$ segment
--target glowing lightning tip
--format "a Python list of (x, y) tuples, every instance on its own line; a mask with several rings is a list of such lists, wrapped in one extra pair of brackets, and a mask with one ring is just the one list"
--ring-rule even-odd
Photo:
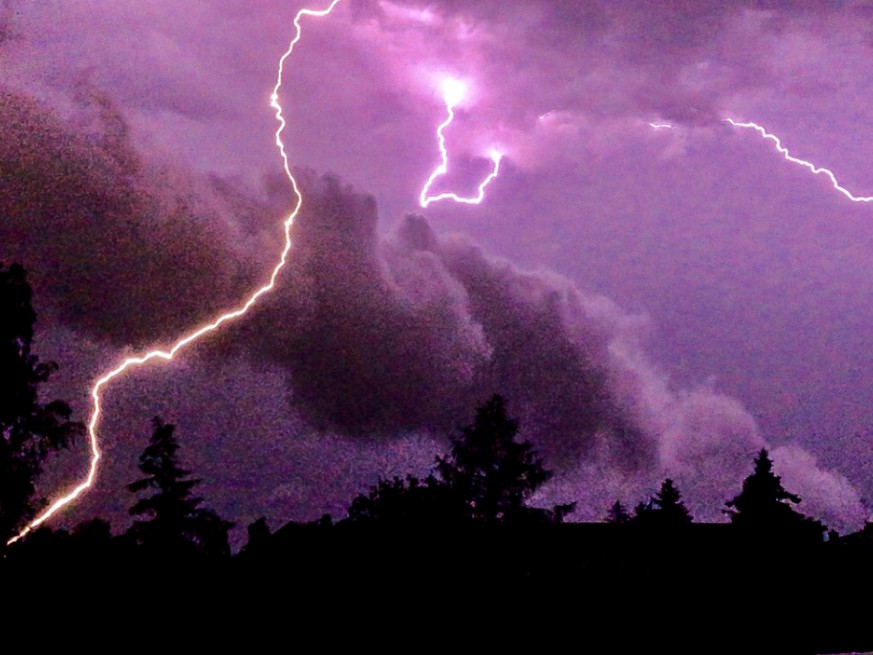
[(449, 77), (444, 80), (442, 84), (442, 88), (444, 99), (447, 105), (454, 107), (456, 105), (461, 102), (466, 94), (466, 85), (458, 79)]

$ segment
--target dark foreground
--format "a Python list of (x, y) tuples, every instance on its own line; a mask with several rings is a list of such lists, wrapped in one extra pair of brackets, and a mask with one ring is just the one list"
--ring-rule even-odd
[[(7, 620), (34, 615), (34, 607), (53, 608), (52, 598), (80, 598), (64, 607), (65, 617), (88, 616), (99, 624), (113, 617), (210, 617), (200, 637), (217, 637), (227, 625), (243, 631), (277, 630), (324, 639), (446, 647), (498, 645), (537, 648), (536, 652), (556, 652), (569, 642), (574, 652), (619, 653), (653, 652), (822, 653), (873, 651), (873, 617), (869, 595), (873, 586), (873, 546), (865, 534), (810, 545), (743, 535), (728, 525), (694, 524), (678, 530), (644, 530), (627, 525), (565, 524), (534, 526), (471, 526), (454, 530), (390, 529), (361, 526), (291, 524), (273, 534), (260, 537), (234, 558), (209, 558), (135, 550), (118, 538), (81, 543), (36, 534), (27, 547), (10, 551), (0, 566), (4, 599), (16, 598), (3, 612)], [(162, 624), (152, 619), (152, 631)]]

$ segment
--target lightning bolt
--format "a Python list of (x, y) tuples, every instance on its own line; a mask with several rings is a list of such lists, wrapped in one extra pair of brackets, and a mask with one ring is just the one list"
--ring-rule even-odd
[(766, 131), (763, 127), (756, 123), (752, 122), (739, 122), (727, 117), (724, 121), (735, 127), (754, 130), (759, 133), (762, 138), (772, 141), (775, 145), (776, 150), (781, 153), (786, 160), (805, 168), (817, 175), (823, 175), (829, 179), (834, 189), (842, 194), (852, 201), (864, 203), (869, 202), (873, 202), (873, 196), (856, 196), (839, 184), (833, 172), (827, 168), (819, 167), (808, 161), (792, 156), (788, 150), (782, 144), (781, 140), (776, 136)]
[(274, 110), (279, 126), (275, 134), (275, 141), (283, 161), (283, 168), (292, 186), (296, 200), (292, 211), (284, 221), (284, 245), (279, 261), (273, 270), (267, 283), (252, 293), (243, 305), (220, 316), (209, 323), (195, 329), (181, 338), (168, 350), (153, 350), (143, 355), (125, 359), (114, 368), (102, 375), (94, 384), (91, 391), (93, 406), (88, 428), (88, 437), (90, 449), (90, 462), (87, 475), (84, 480), (64, 495), (53, 502), (14, 537), (7, 541), (7, 545), (14, 543), (42, 524), (77, 499), (93, 485), (101, 456), (97, 431), (101, 414), (102, 394), (110, 382), (132, 369), (156, 360), (170, 361), (183, 349), (226, 323), (242, 316), (263, 296), (274, 288), (278, 275), (286, 263), (291, 246), (290, 229), (302, 205), (303, 199), (295, 179), (291, 172), (288, 157), (281, 137), (286, 125), (279, 99), (285, 63), (299, 41), (302, 33), (300, 21), (304, 16), (324, 17), (331, 13), (341, 0), (332, 0), (329, 6), (323, 10), (302, 9), (296, 15), (293, 22), (296, 30), (294, 37), (279, 61), (277, 79), (270, 98), (270, 105)]
[(648, 124), (651, 128), (656, 130), (665, 129), (671, 129), (673, 128), (672, 124), (664, 123), (657, 123), (649, 122)]
[(479, 184), (477, 195), (470, 197), (463, 197), (451, 192), (438, 194), (433, 196), (429, 195), (430, 189), (435, 180), (446, 174), (448, 170), (448, 154), (444, 131), (453, 121), (455, 117), (454, 109), (463, 98), (465, 91), (463, 83), (452, 78), (447, 78), (443, 84), (443, 92), (447, 113), (447, 119), (437, 127), (437, 136), (441, 159), (440, 163), (431, 174), (425, 183), (420, 193), (419, 203), (422, 208), (426, 208), (433, 202), (448, 200), (464, 204), (479, 204), (484, 200), (485, 188), (498, 176), (502, 154), (493, 148), (488, 154), (492, 162), (492, 172)]

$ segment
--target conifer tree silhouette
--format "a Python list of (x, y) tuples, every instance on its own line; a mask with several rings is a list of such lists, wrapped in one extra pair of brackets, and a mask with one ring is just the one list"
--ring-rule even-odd
[(219, 518), (214, 511), (199, 507), (203, 499), (191, 495), (191, 491), (201, 480), (188, 478), (191, 472), (179, 466), (177, 457), (178, 443), (174, 436), (175, 425), (164, 423), (157, 416), (153, 421), (154, 430), (149, 444), (139, 458), (139, 468), (146, 476), (128, 485), (128, 490), (137, 493), (152, 490), (152, 494), (140, 498), (130, 509), (131, 515), (148, 517), (148, 520), (135, 520), (130, 532), (136, 543), (147, 547), (158, 555), (206, 554), (222, 556), (229, 554), (227, 532), (233, 524)]
[(738, 527), (759, 532), (782, 533), (801, 531), (820, 537), (825, 528), (821, 523), (805, 516), (791, 507), (802, 502), (800, 497), (787, 491), (782, 485), (781, 478), (773, 472), (773, 463), (766, 449), (762, 449), (754, 461), (755, 471), (744, 480), (741, 493), (726, 503), (728, 509), (724, 510), (730, 517), (732, 523)]

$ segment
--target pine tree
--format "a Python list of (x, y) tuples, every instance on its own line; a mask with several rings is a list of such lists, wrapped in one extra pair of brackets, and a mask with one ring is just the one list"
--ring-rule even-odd
[(670, 478), (664, 480), (658, 493), (649, 499), (648, 503), (639, 503), (635, 509), (635, 515), (632, 520), (635, 524), (663, 528), (679, 527), (690, 524), (694, 520), (682, 501), (681, 494)]
[(50, 452), (69, 445), (75, 437), (84, 434), (84, 425), (70, 420), (72, 411), (65, 402), (57, 400), (44, 404), (39, 401), (39, 388), (59, 367), (53, 362), (41, 362), (31, 351), (36, 315), (32, 307), (32, 291), (23, 268), (16, 263), (7, 268), (0, 264), (0, 549), (44, 505), (44, 501), (35, 498), (35, 483), (42, 471), (43, 463)]
[(606, 523), (622, 525), (627, 523), (630, 521), (631, 517), (627, 510), (619, 499), (613, 504), (609, 509), (605, 518)]
[(800, 497), (784, 489), (780, 477), (773, 472), (773, 463), (766, 449), (762, 449), (754, 461), (755, 471), (745, 479), (741, 493), (726, 503), (728, 509), (724, 511), (729, 515), (733, 524), (741, 528), (757, 532), (778, 533), (794, 533), (798, 531), (820, 538), (825, 529), (822, 524), (799, 513), (791, 506), (801, 503)]
[(653, 500), (658, 509), (658, 515), (660, 520), (663, 524), (677, 526), (686, 525), (692, 522), (692, 517), (682, 501), (680, 492), (672, 480), (668, 478), (664, 480), (660, 489)]
[(153, 494), (140, 498), (130, 509), (131, 515), (148, 517), (148, 520), (135, 521), (130, 532), (135, 541), (161, 555), (178, 555), (198, 553), (213, 555), (229, 555), (227, 532), (233, 524), (219, 518), (214, 511), (199, 507), (203, 499), (191, 495), (192, 490), (201, 480), (188, 478), (191, 472), (179, 466), (177, 459), (178, 443), (174, 436), (175, 425), (163, 423), (158, 417), (153, 422), (154, 430), (149, 444), (139, 458), (139, 468), (147, 476), (127, 485), (128, 490), (136, 493), (151, 490)]
[[(517, 442), (518, 423), (507, 416), (503, 398), (496, 395), (478, 408), (474, 423), (462, 430), (461, 438), (453, 439), (450, 455), (437, 459), (437, 470), (441, 479), (456, 496), (463, 499), (468, 517), (473, 520), (492, 521), (513, 521), (531, 517), (535, 510), (527, 509), (525, 502), (539, 487), (550, 479), (552, 475), (529, 442)], [(559, 506), (552, 510), (554, 519), (560, 521), (564, 514), (572, 510), (572, 506)]]

